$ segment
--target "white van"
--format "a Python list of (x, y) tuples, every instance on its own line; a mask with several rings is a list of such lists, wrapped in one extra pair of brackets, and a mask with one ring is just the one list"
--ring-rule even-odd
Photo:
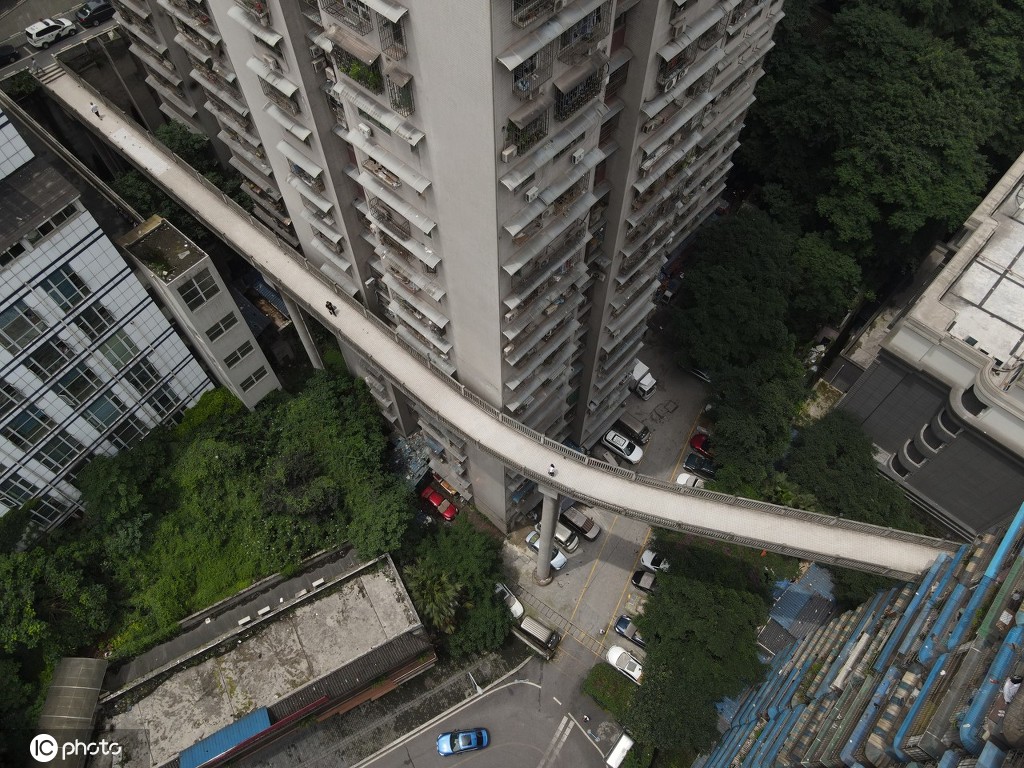
[(600, 526), (590, 517), (579, 508), (575, 506), (571, 506), (561, 512), (559, 518), (561, 522), (584, 537), (589, 540), (595, 540), (601, 531)]
[[(557, 521), (555, 525), (554, 539), (556, 543), (569, 553), (573, 552), (578, 548), (579, 540), (577, 536), (568, 527)], [(535, 525), (535, 529), (539, 534), (541, 531), (541, 524), (539, 523)]]
[(629, 751), (634, 744), (634, 740), (624, 733), (606, 758), (606, 765), (610, 768), (618, 768), (624, 760)]
[(539, 621), (528, 616), (523, 618), (520, 626), (521, 630), (533, 639), (543, 647), (553, 651), (560, 639), (559, 634)]

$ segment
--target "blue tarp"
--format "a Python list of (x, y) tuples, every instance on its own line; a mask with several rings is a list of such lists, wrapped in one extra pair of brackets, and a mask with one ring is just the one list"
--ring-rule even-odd
[(180, 768), (197, 768), (268, 728), (270, 724), (269, 714), (266, 707), (262, 707), (200, 741), (182, 752), (179, 757)]

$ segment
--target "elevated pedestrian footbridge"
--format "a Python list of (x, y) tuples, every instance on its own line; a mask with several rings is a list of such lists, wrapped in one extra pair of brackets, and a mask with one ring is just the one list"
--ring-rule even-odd
[[(344, 338), (352, 348), (379, 367), (390, 382), (444, 424), (506, 466), (535, 480), (542, 488), (657, 526), (797, 557), (900, 578), (911, 578), (925, 571), (940, 553), (956, 551), (952, 542), (707, 491), (677, 486), (600, 462), (545, 438), (492, 407), (431, 364), (361, 305), (339, 291), (306, 260), (170, 152), (151, 135), (67, 71), (55, 67), (42, 74), (43, 87), (71, 113), (129, 160), (271, 280), (294, 302)], [(90, 102), (99, 102), (104, 119), (100, 120), (90, 112)], [(556, 478), (546, 476), (552, 462), (558, 467)], [(335, 303), (336, 312), (328, 314), (326, 302)]]

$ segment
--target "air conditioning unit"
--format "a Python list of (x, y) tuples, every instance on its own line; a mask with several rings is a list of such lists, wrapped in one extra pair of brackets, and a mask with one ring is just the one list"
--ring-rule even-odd
[(663, 92), (668, 92), (672, 90), (676, 85), (678, 80), (678, 76), (674, 76), (666, 81), (663, 86)]
[(327, 62), (325, 58), (321, 57), (312, 60), (311, 65), (314, 72), (321, 72), (327, 70)]
[(516, 308), (507, 312), (504, 316), (505, 322), (510, 322), (514, 320), (518, 316), (519, 312)]
[(267, 55), (261, 57), (264, 64), (271, 70), (276, 71), (280, 71), (281, 67), (280, 62), (276, 58), (272, 56)]
[(503, 354), (507, 355), (514, 351), (517, 346), (513, 343), (509, 343), (503, 350)]
[(654, 131), (660, 124), (657, 119), (652, 119), (643, 125), (642, 130), (643, 133), (650, 133)]
[(518, 155), (518, 147), (515, 145), (511, 145), (503, 150), (501, 154), (501, 158), (503, 163), (508, 163)]
[(524, 197), (527, 202), (533, 202), (539, 195), (540, 190), (537, 186), (533, 186), (525, 192)]
[(583, 159), (586, 153), (584, 148), (579, 148), (573, 152), (571, 156), (571, 163), (576, 164), (580, 163)]
[(359, 131), (365, 138), (369, 138), (373, 136), (373, 131), (371, 127), (364, 123), (360, 122), (357, 127)]

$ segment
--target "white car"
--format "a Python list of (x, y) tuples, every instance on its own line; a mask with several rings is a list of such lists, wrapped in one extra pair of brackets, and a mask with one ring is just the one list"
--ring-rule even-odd
[(507, 586), (501, 583), (497, 583), (495, 587), (495, 593), (499, 598), (508, 608), (513, 618), (517, 621), (524, 615), (524, 607)]
[(607, 661), (613, 666), (636, 683), (640, 684), (642, 676), (642, 666), (639, 661), (621, 646), (615, 645), (608, 649), (606, 656)]
[(42, 19), (26, 28), (25, 32), (28, 43), (34, 47), (44, 49), (63, 38), (77, 34), (77, 27), (68, 19), (59, 17)]
[(636, 464), (640, 462), (643, 457), (643, 451), (640, 447), (623, 435), (615, 430), (609, 430), (602, 439), (602, 443), (614, 453), (632, 464)]
[[(567, 559), (563, 553), (556, 547), (552, 547), (551, 558), (551, 567), (557, 570), (561, 570), (567, 563)], [(536, 531), (531, 531), (526, 538), (526, 544), (532, 550), (539, 553), (539, 547), (540, 533)]]
[(705, 480), (689, 473), (681, 473), (676, 478), (676, 484), (699, 489), (703, 489), (705, 486)]
[(645, 549), (641, 556), (640, 561), (643, 568), (652, 572), (668, 572), (670, 565), (666, 558), (650, 549)]

